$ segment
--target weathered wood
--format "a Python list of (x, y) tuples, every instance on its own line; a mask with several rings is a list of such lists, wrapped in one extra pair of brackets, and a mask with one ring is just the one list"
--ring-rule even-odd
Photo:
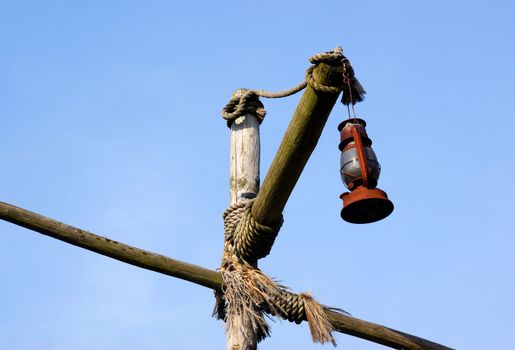
[(230, 165), (230, 206), (240, 202), (255, 198), (259, 190), (260, 180), (259, 170), (260, 162), (260, 143), (259, 124), (258, 119), (254, 116), (250, 114), (236, 119), (231, 126)]
[[(195, 265), (172, 259), (162, 255), (150, 252), (99, 236), (35, 213), (0, 201), (0, 219), (7, 221), (12, 223), (91, 251), (146, 269), (182, 279), (219, 291), (222, 287), (221, 273)], [(326, 312), (331, 323), (336, 331), (354, 336), (397, 349), (414, 350), (453, 350), (450, 348), (406, 333), (328, 310)]]
[(330, 310), (325, 310), (329, 320), (336, 331), (364, 339), (396, 349), (415, 350), (453, 350), (453, 349), (440, 344), (435, 343), (425, 339), (370, 322), (361, 320), (353, 317), (335, 312)]
[[(259, 190), (260, 180), (259, 176), (260, 156), (260, 142), (259, 123), (257, 117), (251, 114), (237, 118), (231, 125), (230, 171), (230, 205), (247, 201), (256, 197)], [(239, 327), (236, 325), (231, 332), (227, 327), (226, 330), (227, 350), (257, 350), (257, 340), (245, 338), (244, 334), (238, 331)], [(237, 90), (233, 95), (241, 94), (242, 90)], [(232, 324), (237, 324), (240, 320), (236, 318)], [(249, 262), (256, 267), (258, 262)]]
[[(291, 121), (286, 131), (281, 144), (263, 182), (261, 189), (252, 208), (252, 214), (257, 221), (263, 224), (272, 226), (279, 222), (286, 203), (303, 169), (316, 145), (330, 113), (337, 99), (338, 94), (315, 91), (308, 85), (295, 111)], [(337, 72), (334, 67), (321, 63), (316, 67), (313, 75), (317, 77), (318, 81), (325, 85), (329, 85), (341, 76), (341, 72)]]
[(79, 247), (143, 268), (192, 282), (213, 289), (220, 289), (222, 282), (221, 275), (214, 271), (195, 265), (172, 259), (165, 256), (140, 249), (97, 235), (15, 206), (0, 201), (0, 219), (4, 220)]

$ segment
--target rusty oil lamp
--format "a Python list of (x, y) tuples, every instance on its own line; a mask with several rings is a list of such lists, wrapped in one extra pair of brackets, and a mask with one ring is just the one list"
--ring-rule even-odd
[(386, 193), (378, 188), (376, 188), (381, 168), (374, 151), (371, 147), (372, 143), (366, 132), (366, 122), (358, 118), (350, 118), (339, 124), (338, 129), (340, 132), (340, 141), (339, 148), (341, 152), (341, 156), (340, 171), (343, 182), (350, 191), (343, 193), (340, 197), (343, 201), (343, 208), (341, 211), (341, 216), (345, 221), (357, 224), (372, 223), (383, 219), (390, 215), (394, 208), (393, 204), (388, 198)]

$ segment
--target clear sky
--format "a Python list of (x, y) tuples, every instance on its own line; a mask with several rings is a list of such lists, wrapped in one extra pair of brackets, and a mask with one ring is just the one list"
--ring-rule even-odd
[[(223, 237), (222, 213), (229, 203), (229, 132), (219, 113), (235, 88), (281, 90), (302, 81), (310, 55), (342, 45), (367, 93), (365, 102), (357, 106), (358, 115), (365, 119), (383, 170), (379, 183), (395, 204), (394, 214), (378, 223), (358, 227), (341, 221), (339, 196), (345, 189), (339, 178), (338, 123), (347, 116), (342, 104), (335, 106), (319, 142), (284, 212), (285, 222), (270, 256), (259, 263), (263, 270), (297, 291), (311, 291), (320, 302), (342, 308), (356, 316), (460, 349), (515, 349), (515, 153), (515, 6), (513, 1), (127, 1), (43, 1), (1, 0), (0, 9), (0, 200), (10, 203), (123, 242), (213, 269), (219, 265)], [(0, 221), (0, 349), (98, 350), (167, 349), (224, 349), (223, 323), (212, 318), (213, 292), (199, 286), (118, 262)], [(262, 125), (262, 179), (272, 159), (300, 95), (283, 100), (263, 100), (269, 114)], [(263, 342), (259, 349), (313, 349), (307, 325), (272, 322), (272, 337)], [(383, 349), (379, 345), (341, 334), (335, 335), (341, 349)]]

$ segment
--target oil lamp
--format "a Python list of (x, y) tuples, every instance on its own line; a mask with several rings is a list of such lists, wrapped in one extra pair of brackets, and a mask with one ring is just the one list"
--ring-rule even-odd
[(338, 129), (340, 132), (340, 141), (339, 148), (341, 152), (341, 156), (340, 171), (343, 182), (350, 191), (343, 193), (340, 197), (343, 201), (343, 208), (341, 211), (341, 217), (348, 222), (358, 224), (371, 223), (381, 220), (390, 215), (394, 208), (393, 204), (388, 198), (386, 193), (378, 188), (376, 188), (381, 168), (374, 151), (371, 147), (372, 143), (366, 132), (366, 122), (358, 118), (350, 118), (339, 124)]

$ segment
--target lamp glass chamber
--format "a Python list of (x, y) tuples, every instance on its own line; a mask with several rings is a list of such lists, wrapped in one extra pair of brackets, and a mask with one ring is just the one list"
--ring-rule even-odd
[[(350, 189), (354, 188), (354, 187), (363, 183), (362, 178), (362, 173), (357, 150), (355, 147), (347, 147), (348, 148), (341, 153), (340, 164), (340, 172), (342, 180), (346, 187)], [(368, 172), (369, 187), (376, 187), (381, 171), (381, 167), (377, 159), (377, 157), (374, 151), (371, 147), (364, 147)], [(353, 143), (349, 145), (349, 146), (353, 145)]]

